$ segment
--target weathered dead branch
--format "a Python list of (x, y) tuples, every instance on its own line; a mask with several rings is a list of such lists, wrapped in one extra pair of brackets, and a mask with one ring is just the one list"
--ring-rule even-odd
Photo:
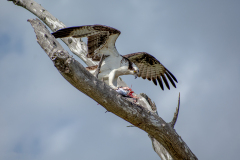
[(179, 92), (178, 105), (174, 114), (174, 116), (172, 120), (169, 124), (172, 126), (173, 129), (175, 125), (178, 117), (180, 105), (180, 94)]

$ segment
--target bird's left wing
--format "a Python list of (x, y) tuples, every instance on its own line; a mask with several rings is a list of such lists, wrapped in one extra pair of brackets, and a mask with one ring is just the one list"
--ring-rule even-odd
[(170, 87), (168, 83), (167, 78), (176, 89), (175, 81), (176, 82), (178, 82), (174, 75), (157, 60), (156, 58), (149, 54), (145, 52), (137, 52), (139, 53), (134, 53), (126, 55), (123, 56), (127, 58), (136, 65), (139, 69), (138, 77), (140, 77), (140, 75), (143, 79), (147, 79), (146, 78), (150, 81), (152, 80), (155, 85), (157, 85), (157, 80), (163, 91), (164, 89), (162, 81), (163, 80), (167, 88), (170, 89)]
[[(100, 61), (101, 56), (100, 54), (101, 49), (105, 46), (110, 49), (115, 48), (115, 42), (121, 32), (118, 30), (114, 28), (108, 26), (100, 25), (87, 25), (83, 26), (80, 26), (65, 28), (59, 30), (51, 34), (56, 38), (62, 38), (67, 37), (80, 38), (87, 37), (88, 39), (88, 52), (87, 57), (90, 58), (91, 58), (96, 61)], [(113, 52), (109, 51), (111, 52), (105, 52), (107, 55), (107, 53), (110, 54)]]

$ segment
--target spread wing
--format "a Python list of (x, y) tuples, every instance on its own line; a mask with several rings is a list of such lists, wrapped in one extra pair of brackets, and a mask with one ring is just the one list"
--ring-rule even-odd
[(161, 64), (156, 58), (149, 54), (145, 52), (140, 52), (136, 53), (134, 53), (126, 55), (123, 56), (127, 58), (131, 61), (139, 68), (139, 72), (138, 77), (140, 77), (140, 75), (143, 79), (147, 79), (146, 78), (150, 81), (152, 80), (155, 85), (157, 85), (157, 80), (163, 91), (164, 89), (163, 84), (162, 80), (163, 80), (167, 88), (170, 89), (169, 82), (168, 84), (167, 78), (176, 89), (175, 81), (176, 82), (178, 82), (174, 75)]
[[(96, 61), (100, 61), (101, 56), (100, 54), (110, 55), (111, 54), (118, 54), (118, 53), (115, 48), (115, 42), (121, 32), (118, 30), (114, 28), (102, 25), (88, 25), (84, 26), (80, 26), (72, 27), (61, 29), (51, 34), (56, 38), (60, 38), (69, 37), (80, 38), (87, 37), (88, 39), (88, 45), (87, 43), (88, 48), (88, 52), (87, 57), (92, 59)], [(108, 48), (109, 52), (101, 52), (101, 51), (104, 47)]]

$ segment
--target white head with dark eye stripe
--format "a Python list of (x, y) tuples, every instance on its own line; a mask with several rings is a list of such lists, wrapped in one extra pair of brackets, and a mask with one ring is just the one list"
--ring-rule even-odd
[(134, 64), (133, 65), (134, 75), (135, 79), (138, 77), (139, 71), (138, 67)]

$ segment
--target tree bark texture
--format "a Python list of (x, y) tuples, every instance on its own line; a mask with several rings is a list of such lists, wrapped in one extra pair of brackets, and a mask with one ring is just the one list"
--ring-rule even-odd
[[(39, 19), (32, 19), (27, 21), (29, 21), (33, 27), (37, 37), (37, 41), (42, 48), (53, 62), (55, 66), (63, 77), (76, 88), (103, 106), (108, 111), (113, 113), (148, 133), (153, 145), (154, 149), (162, 159), (189, 159), (193, 160), (197, 159), (190, 149), (177, 133), (173, 127), (176, 122), (179, 106), (172, 122), (167, 123), (160, 117), (158, 115), (156, 111), (156, 107), (148, 97), (140, 96), (140, 103), (134, 103), (123, 97), (110, 87), (103, 82), (99, 80), (87, 71), (83, 66), (64, 50), (57, 40), (55, 39), (44, 25)], [(41, 6), (32, 0), (7, 0), (15, 2), (13, 3), (25, 8), (34, 14), (39, 18), (53, 31), (66, 27), (64, 24), (54, 17)], [(86, 58), (86, 44), (79, 39), (71, 38), (63, 38), (62, 40), (67, 44), (71, 51), (84, 61), (89, 66), (97, 64), (90, 59)]]

